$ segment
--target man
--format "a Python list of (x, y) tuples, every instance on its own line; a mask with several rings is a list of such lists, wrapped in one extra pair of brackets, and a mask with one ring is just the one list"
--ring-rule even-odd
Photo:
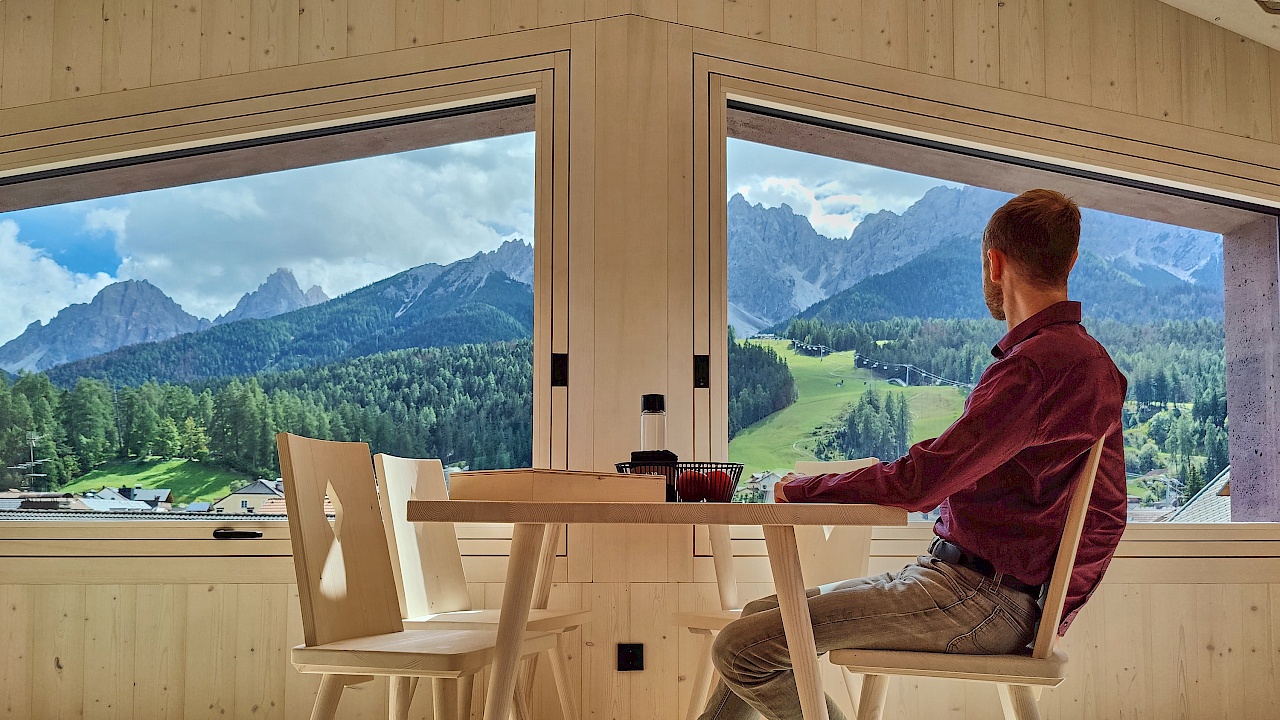
[[(809, 607), (819, 653), (836, 648), (887, 649), (978, 654), (1018, 652), (1034, 639), (1042, 586), (1048, 582), (1066, 518), (1072, 481), (1095, 441), (1107, 437), (1067, 597), (1061, 635), (1100, 581), (1126, 525), (1126, 492), (1121, 413), (1127, 383), (1103, 348), (1081, 327), (1081, 305), (1067, 300), (1067, 278), (1078, 256), (1080, 213), (1074, 202), (1056, 191), (1032, 190), (1012, 199), (991, 217), (982, 241), (984, 295), (992, 316), (1007, 323), (1008, 332), (991, 351), (996, 359), (967, 399), (962, 416), (939, 437), (916, 444), (900, 459), (849, 473), (787, 478), (775, 487), (775, 501), (873, 503), (920, 511), (941, 508), (931, 551), (898, 573), (847, 581), (809, 591)], [(702, 720), (734, 720), (753, 717), (756, 709), (772, 720), (801, 720), (802, 714), (775, 597), (748, 603), (742, 618), (726, 627), (713, 644), (713, 660), (721, 675)], [(844, 717), (828, 697), (832, 720)]]

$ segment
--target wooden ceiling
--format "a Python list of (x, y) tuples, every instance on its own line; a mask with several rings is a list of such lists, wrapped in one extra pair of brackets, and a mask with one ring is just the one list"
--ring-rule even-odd
[(1280, 15), (1267, 14), (1254, 0), (1160, 0), (1167, 4), (1220, 26), (1226, 29), (1280, 51)]

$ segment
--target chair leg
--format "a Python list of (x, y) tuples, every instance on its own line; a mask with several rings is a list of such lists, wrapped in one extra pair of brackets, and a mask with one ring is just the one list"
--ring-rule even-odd
[(432, 678), (433, 720), (461, 720), (466, 716), (460, 715), (460, 691), (461, 679), (445, 678)]
[(690, 630), (699, 638), (699, 646), (696, 652), (699, 659), (697, 668), (692, 681), (688, 708), (686, 716), (686, 720), (696, 720), (702, 712), (707, 700), (714, 674), (710, 656), (711, 645), (714, 637), (710, 632)]
[(549, 664), (551, 669), (564, 720), (580, 720), (578, 705), (571, 681), (567, 657), (564, 650), (563, 639), (563, 634), (557, 636), (557, 643), (555, 647), (547, 652)]
[(887, 697), (889, 677), (884, 675), (863, 675), (861, 694), (858, 705), (858, 720), (881, 720)]
[(457, 680), (457, 720), (469, 720), (472, 709), (472, 702), (474, 679), (474, 674), (461, 677)]
[(1018, 685), (996, 684), (1005, 720), (1040, 720), (1037, 703), (1032, 688)]
[(311, 720), (332, 720), (335, 716), (342, 693), (345, 687), (345, 675), (322, 675), (321, 682), (311, 715)]
[(512, 713), (517, 720), (534, 720), (526, 697), (517, 693), (513, 698), (512, 707)]
[(390, 676), (389, 681), (389, 695), (388, 714), (389, 720), (407, 720), (413, 693), (413, 687), (412, 678), (405, 676)]
[(859, 718), (859, 713), (860, 699), (858, 691), (855, 687), (855, 674), (846, 667), (840, 666), (842, 677), (848, 694), (852, 712), (852, 717)]

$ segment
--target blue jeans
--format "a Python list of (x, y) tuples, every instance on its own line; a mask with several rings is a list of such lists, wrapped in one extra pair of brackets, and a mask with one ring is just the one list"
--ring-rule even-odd
[[(1025, 593), (1000, 587), (999, 578), (988, 578), (972, 570), (924, 555), (898, 573), (851, 580), (808, 590), (808, 602), (818, 654), (835, 649), (880, 649), (971, 654), (1000, 654), (1018, 651), (1033, 641), (1039, 610), (1036, 599)], [(757, 711), (770, 720), (803, 720), (776, 595), (747, 604), (740, 619), (726, 626), (713, 642), (712, 661), (721, 675), (700, 720), (750, 720)], [(843, 715), (828, 695), (827, 704), (832, 720), (843, 720)]]

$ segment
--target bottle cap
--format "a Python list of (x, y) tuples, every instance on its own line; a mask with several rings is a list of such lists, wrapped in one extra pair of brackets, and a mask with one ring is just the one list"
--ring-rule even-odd
[(642, 397), (642, 413), (665, 413), (665, 396), (661, 394), (644, 394)]

